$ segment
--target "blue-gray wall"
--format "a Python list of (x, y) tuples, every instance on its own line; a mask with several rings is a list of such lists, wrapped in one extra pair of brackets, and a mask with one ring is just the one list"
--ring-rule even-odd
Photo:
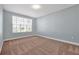
[[(3, 37), (4, 39), (15, 38), (17, 37), (31, 35), (38, 34), (50, 37), (59, 38), (59, 39), (68, 41), (75, 42), (79, 43), (79, 5), (76, 5), (76, 6), (62, 10), (48, 15), (44, 17), (41, 17), (35, 20), (34, 18), (22, 15), (16, 13), (10, 12), (4, 10), (3, 15), (4, 15), (3, 18), (4, 18), (3, 23), (4, 21), (3, 30), (3, 34), (4, 36)], [(27, 33), (12, 33), (12, 17), (13, 15), (17, 15), (18, 16), (32, 18), (33, 20), (33, 32), (29, 33), (25, 32)]]
[(0, 50), (2, 48), (3, 40), (3, 10), (1, 6), (0, 7)]
[[(34, 24), (36, 24), (35, 20), (36, 19), (28, 16), (26, 16), (15, 13), (7, 11), (4, 10), (3, 14), (4, 18), (3, 22), (4, 22), (3, 28), (4, 34), (3, 32), (4, 37), (2, 38), (6, 39), (15, 38), (17, 37), (30, 35), (35, 34), (36, 30), (36, 25)], [(33, 21), (32, 24), (33, 22), (32, 28), (32, 32), (19, 33), (12, 33), (12, 16), (15, 16), (13, 15), (17, 16), (26, 17), (24, 18), (29, 18), (33, 19)]]
[(57, 38), (63, 40), (74, 42), (75, 42), (79, 43), (79, 5), (77, 5), (72, 7), (56, 12), (43, 17), (38, 18), (36, 22), (37, 22), (36, 26), (37, 24), (37, 34), (44, 35), (45, 36)]

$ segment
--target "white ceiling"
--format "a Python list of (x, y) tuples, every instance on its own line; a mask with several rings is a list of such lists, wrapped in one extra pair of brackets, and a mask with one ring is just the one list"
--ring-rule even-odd
[(36, 18), (47, 15), (48, 14), (59, 11), (63, 9), (68, 8), (74, 6), (74, 4), (41, 4), (41, 8), (38, 10), (36, 10), (32, 9), (31, 5), (32, 7), (32, 4), (6, 4), (4, 5), (3, 5), (5, 10), (6, 10), (17, 13), (29, 16)]

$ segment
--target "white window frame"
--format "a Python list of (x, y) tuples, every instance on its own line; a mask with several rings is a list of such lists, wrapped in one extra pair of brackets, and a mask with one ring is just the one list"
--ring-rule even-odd
[(15, 33), (28, 32), (32, 32), (32, 19), (20, 17), (18, 16), (12, 16), (12, 32)]

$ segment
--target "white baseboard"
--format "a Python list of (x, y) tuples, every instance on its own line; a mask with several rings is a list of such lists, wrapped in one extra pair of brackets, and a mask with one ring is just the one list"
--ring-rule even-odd
[(22, 36), (14, 38), (5, 39), (5, 41), (10, 40), (17, 39), (25, 37), (34, 36), (39, 36), (50, 39), (62, 42), (75, 45), (79, 46), (79, 43), (68, 41), (56, 38), (44, 36), (42, 35), (35, 34), (33, 35)]
[(28, 35), (26, 36), (22, 36), (14, 38), (5, 39), (4, 41), (13, 40), (13, 39), (17, 39), (25, 37), (36, 36), (34, 35)]
[(36, 35), (39, 36), (50, 39), (62, 42), (74, 45), (79, 46), (79, 43), (73, 42), (68, 41), (56, 38), (49, 37), (41, 35)]

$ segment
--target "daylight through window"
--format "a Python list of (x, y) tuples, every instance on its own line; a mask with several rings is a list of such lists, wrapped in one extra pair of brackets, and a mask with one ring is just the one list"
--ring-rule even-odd
[(31, 32), (32, 30), (32, 19), (19, 17), (17, 16), (12, 16), (12, 25), (13, 31), (12, 29), (13, 33), (24, 32)]

